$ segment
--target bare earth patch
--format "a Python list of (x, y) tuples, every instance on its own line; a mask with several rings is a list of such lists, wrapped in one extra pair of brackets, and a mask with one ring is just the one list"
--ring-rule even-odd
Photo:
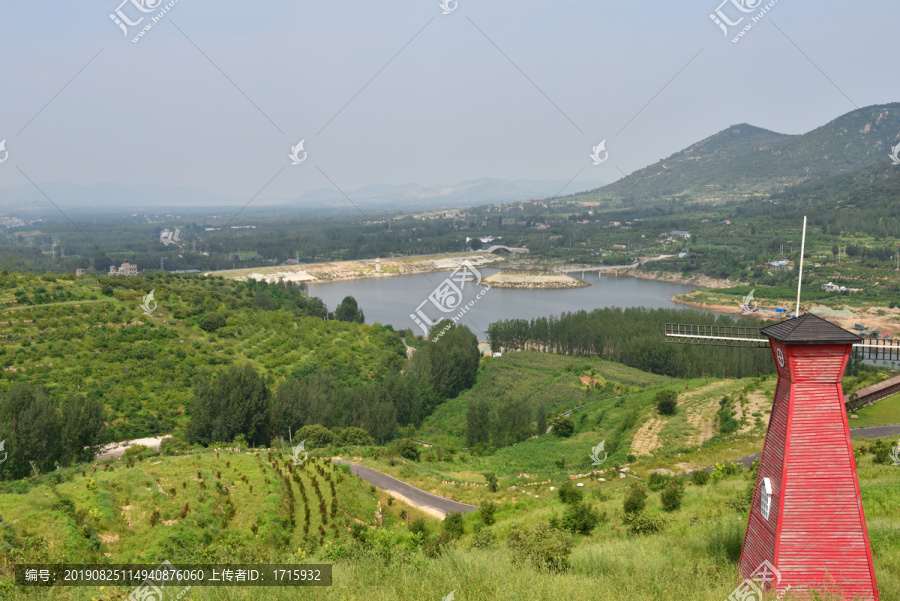
[(654, 417), (644, 423), (635, 436), (631, 446), (635, 455), (651, 455), (660, 446), (659, 439), (659, 435), (666, 423), (662, 420)]
[(105, 543), (108, 544), (118, 542), (119, 538), (119, 534), (98, 534), (99, 538)]
[(710, 395), (710, 398), (704, 399), (699, 398), (731, 384), (729, 381), (714, 383), (690, 392), (680, 397), (679, 402), (684, 406), (688, 423), (699, 433), (689, 437), (685, 442), (687, 447), (698, 446), (714, 436), (715, 432), (716, 413), (718, 409), (718, 401), (715, 394)]

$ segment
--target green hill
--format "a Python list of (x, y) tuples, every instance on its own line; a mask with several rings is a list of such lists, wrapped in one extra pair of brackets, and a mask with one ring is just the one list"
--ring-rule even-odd
[[(0, 273), (0, 395), (19, 382), (43, 385), (56, 400), (74, 394), (101, 400), (107, 410), (112, 441), (170, 432), (185, 427), (194, 380), (200, 376), (234, 363), (249, 363), (271, 381), (314, 374), (342, 382), (348, 388), (382, 380), (392, 370), (400, 370), (406, 363), (405, 348), (399, 335), (388, 327), (322, 319), (324, 306), (297, 287), (241, 282), (212, 277), (153, 274), (143, 277), (102, 278), (20, 274)], [(148, 316), (140, 304), (152, 290), (159, 306)]]
[(700, 202), (721, 202), (746, 198), (750, 195), (779, 192), (786, 186), (793, 186), (845, 173), (886, 161), (892, 145), (900, 143), (900, 102), (867, 107), (850, 112), (827, 124), (801, 135), (783, 135), (746, 124), (735, 125), (603, 188), (571, 197), (575, 201), (604, 201), (610, 207), (633, 207), (677, 197)]

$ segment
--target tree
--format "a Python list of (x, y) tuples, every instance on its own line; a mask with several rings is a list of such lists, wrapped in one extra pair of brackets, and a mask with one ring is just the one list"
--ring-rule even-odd
[(490, 441), (490, 407), (489, 402), (484, 398), (469, 402), (466, 415), (467, 423), (467, 443), (469, 447), (473, 447), (478, 444), (487, 445)]
[(271, 411), (270, 392), (263, 378), (248, 363), (241, 366), (233, 366), (213, 377), (206, 376), (199, 379), (194, 389), (194, 398), (191, 406), (192, 414), (186, 437), (189, 443), (199, 442), (205, 446), (213, 442), (231, 442), (239, 434), (243, 434), (249, 443), (255, 446), (267, 442), (266, 437)]
[(420, 454), (419, 445), (413, 441), (407, 438), (403, 438), (394, 443), (391, 450), (402, 457), (409, 460), (418, 461)]
[(48, 470), (61, 456), (60, 431), (59, 418), (53, 403), (47, 393), (43, 388), (30, 384), (15, 384), (0, 401), (0, 440), (5, 441), (4, 453), (9, 453), (9, 458), (4, 464), (0, 475), (9, 475), (13, 478), (23, 478), (32, 471), (30, 462), (34, 462), (36, 468), (40, 471)]
[(575, 423), (573, 419), (565, 414), (555, 417), (552, 423), (552, 432), (558, 437), (563, 438), (567, 438), (574, 434), (575, 428)]
[(326, 427), (317, 424), (313, 424), (302, 427), (298, 432), (294, 434), (294, 439), (301, 441), (305, 441), (305, 448), (311, 449), (328, 446), (334, 443), (335, 437), (334, 433)]
[(224, 326), (226, 322), (225, 317), (219, 312), (214, 311), (204, 315), (198, 322), (199, 327), (203, 330), (210, 333), (214, 332)]
[(657, 392), (655, 399), (657, 406), (657, 410), (660, 415), (673, 415), (676, 413), (677, 401), (677, 393), (668, 389)]
[(340, 321), (349, 322), (364, 323), (365, 319), (363, 311), (358, 306), (356, 299), (352, 296), (346, 296), (342, 301), (335, 311), (334, 318)]
[(303, 417), (302, 406), (305, 390), (304, 384), (294, 378), (289, 378), (281, 383), (276, 390), (272, 401), (270, 418), (269, 422), (272, 436), (290, 437), (291, 433), (296, 433), (303, 425)]
[(87, 398), (83, 396), (70, 396), (62, 407), (62, 427), (61, 438), (63, 463), (91, 461), (100, 447), (105, 442), (106, 428), (104, 422), (104, 408), (99, 400)]

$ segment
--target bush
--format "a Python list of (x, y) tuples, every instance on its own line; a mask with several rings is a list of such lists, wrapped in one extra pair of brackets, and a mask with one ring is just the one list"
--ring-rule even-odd
[(665, 487), (660, 496), (662, 504), (664, 510), (671, 512), (680, 509), (683, 499), (684, 494), (680, 483), (676, 481), (672, 481)]
[(711, 477), (714, 483), (715, 482), (740, 473), (742, 467), (741, 464), (734, 462), (727, 462), (722, 464), (718, 463), (714, 466)]
[(542, 523), (531, 529), (522, 529), (514, 530), (508, 538), (507, 543), (517, 561), (521, 563), (528, 562), (536, 569), (547, 571), (561, 572), (569, 569), (568, 558), (574, 546), (574, 537), (570, 533), (560, 529), (554, 528), (548, 523)]
[(883, 439), (878, 439), (874, 444), (870, 451), (874, 456), (873, 462), (877, 464), (886, 465), (893, 465), (893, 460), (891, 454), (892, 452), (892, 448), (889, 442)]
[(720, 560), (726, 560), (732, 563), (736, 563), (739, 559), (741, 554), (743, 544), (744, 528), (742, 524), (736, 521), (727, 522), (717, 521), (712, 530), (707, 537), (706, 547), (708, 554), (715, 559)]
[(589, 535), (601, 521), (605, 518), (605, 514), (602, 514), (589, 504), (583, 502), (579, 502), (567, 506), (562, 518), (559, 522), (559, 526), (568, 531), (577, 534)]
[(171, 456), (183, 454), (191, 449), (191, 446), (186, 443), (182, 440), (170, 437), (162, 440), (160, 447), (160, 454), (167, 456)]
[(650, 475), (648, 482), (648, 486), (649, 490), (656, 492), (664, 489), (669, 482), (671, 478), (664, 474), (655, 472)]
[(144, 445), (136, 444), (127, 448), (124, 453), (123, 457), (150, 456), (154, 455), (158, 452), (156, 450), (150, 447)]
[(558, 494), (561, 501), (566, 504), (575, 504), (581, 502), (583, 498), (583, 491), (576, 487), (572, 480), (568, 480), (559, 487)]
[(464, 533), (464, 523), (462, 514), (457, 512), (450, 512), (445, 518), (443, 522), (443, 532), (451, 539), (461, 538)]
[(630, 534), (636, 535), (653, 534), (661, 532), (665, 527), (667, 523), (666, 519), (662, 516), (658, 516), (630, 513), (625, 516), (624, 522)]
[(292, 437), (305, 442), (304, 449), (310, 449), (328, 446), (334, 444), (335, 435), (332, 431), (325, 427), (317, 424), (304, 426)]
[(391, 446), (390, 451), (406, 459), (414, 461), (418, 461), (420, 456), (420, 449), (419, 445), (410, 439), (404, 438), (394, 442)]
[(488, 490), (491, 492), (498, 492), (498, 480), (496, 474), (492, 472), (488, 472), (483, 474), (484, 477), (488, 485)]
[(691, 473), (691, 479), (693, 483), (698, 486), (704, 486), (709, 482), (710, 478), (710, 474), (704, 470), (699, 470)]
[(632, 488), (626, 495), (623, 503), (623, 507), (626, 514), (639, 514), (645, 509), (647, 494), (643, 487), (638, 485)]
[(216, 312), (211, 312), (201, 317), (198, 323), (200, 328), (205, 331), (211, 333), (216, 331), (225, 325), (226, 321), (223, 314)]
[(491, 501), (487, 501), (479, 508), (478, 514), (483, 524), (489, 526), (495, 523), (495, 514), (497, 509), (497, 505)]
[(472, 544), (474, 548), (483, 549), (493, 546), (495, 541), (495, 537), (493, 533), (487, 530), (481, 530), (475, 534), (474, 539)]
[(335, 443), (341, 446), (367, 445), (371, 445), (374, 441), (371, 435), (364, 429), (357, 427), (348, 427), (335, 431), (334, 435)]
[(555, 418), (552, 423), (552, 431), (558, 438), (567, 438), (574, 434), (575, 428), (575, 421), (569, 416), (560, 415)]
[(676, 413), (677, 403), (677, 393), (667, 389), (657, 392), (655, 399), (658, 413), (662, 415), (673, 415)]
[(409, 525), (409, 531), (414, 534), (427, 534), (427, 524), (424, 518), (415, 518)]

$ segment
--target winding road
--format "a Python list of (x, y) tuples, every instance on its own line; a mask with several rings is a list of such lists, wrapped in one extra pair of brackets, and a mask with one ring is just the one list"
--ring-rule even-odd
[[(469, 513), (476, 511), (479, 507), (458, 502), (427, 492), (397, 479), (372, 469), (342, 460), (334, 459), (334, 461), (350, 466), (352, 472), (364, 480), (389, 493), (403, 501), (432, 515), (443, 519), (450, 512)], [(850, 430), (851, 437), (878, 438), (900, 435), (900, 425), (890, 425), (855, 429)], [(753, 455), (734, 460), (747, 468), (762, 454), (758, 453)], [(713, 467), (707, 467), (703, 471), (712, 472)]]
[(479, 507), (454, 501), (422, 490), (397, 479), (372, 469), (342, 460), (334, 459), (338, 463), (350, 466), (352, 472), (364, 480), (389, 493), (403, 501), (432, 515), (442, 519), (450, 513), (470, 513), (476, 511)]
[[(900, 435), (900, 425), (886, 425), (884, 426), (876, 426), (864, 428), (852, 429), (850, 431), (851, 438), (856, 438), (860, 437), (873, 439)], [(740, 464), (745, 468), (749, 468), (757, 458), (761, 458), (761, 452), (753, 455), (744, 457), (733, 461)], [(713, 467), (709, 467), (698, 471), (712, 472)]]

